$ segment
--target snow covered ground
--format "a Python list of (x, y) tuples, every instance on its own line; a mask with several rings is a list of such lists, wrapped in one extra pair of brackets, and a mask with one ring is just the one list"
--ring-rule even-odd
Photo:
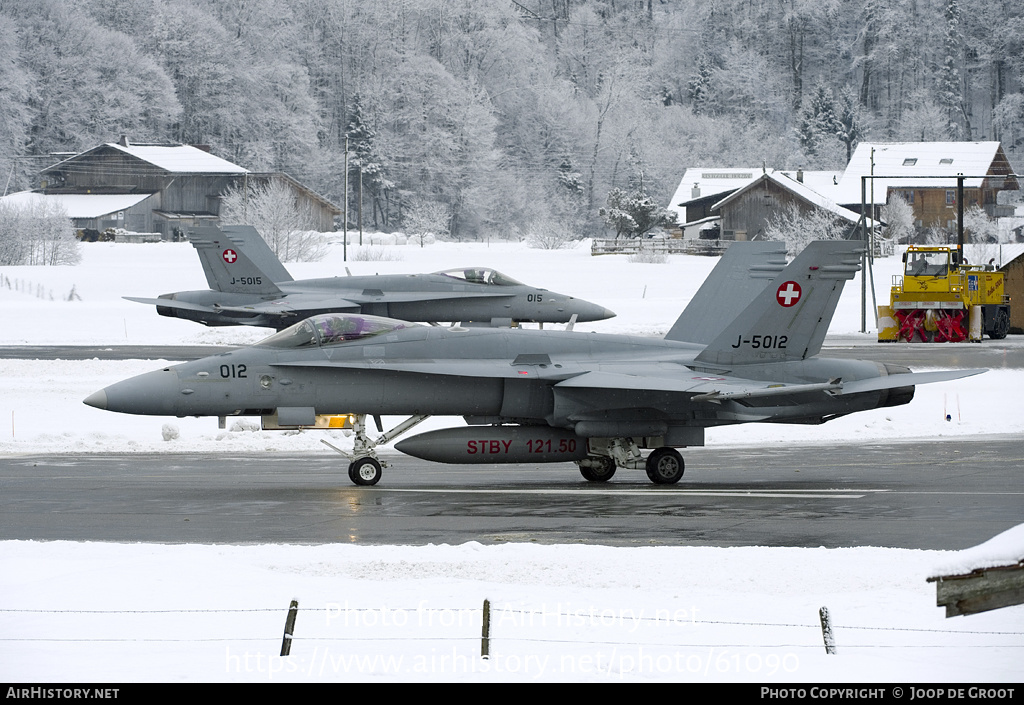
[[(360, 679), (373, 681), (650, 680), (789, 682), (951, 682), (1020, 680), (1024, 606), (946, 621), (926, 578), (948, 567), (976, 565), (980, 555), (881, 548), (827, 549), (556, 546), (190, 546), (0, 541), (0, 678), (10, 681), (303, 681)], [(153, 308), (120, 299), (207, 287), (197, 258), (188, 243), (128, 244), (83, 244), (83, 263), (75, 267), (0, 267), (0, 345), (247, 344), (269, 333), (264, 329), (213, 329), (157, 316)], [(0, 359), (0, 454), (166, 451), (187, 452), (291, 451), (326, 452), (317, 433), (285, 434), (257, 431), (258, 423), (243, 419), (221, 432), (213, 419), (163, 419), (115, 415), (84, 406), (81, 399), (109, 383), (162, 366), (164, 361), (50, 361)], [(716, 262), (710, 258), (672, 256), (667, 264), (638, 264), (617, 256), (591, 257), (586, 247), (552, 252), (510, 243), (350, 247), (347, 263), (338, 244), (322, 262), (288, 265), (294, 277), (433, 271), (464, 265), (490, 266), (522, 281), (609, 306), (619, 317), (579, 328), (640, 335), (663, 335)], [(708, 445), (859, 442), (871, 439), (1024, 433), (1024, 398), (1004, 391), (1021, 388), (1023, 372), (994, 370), (968, 380), (921, 386), (911, 405), (849, 416), (819, 427), (746, 426), (709, 432)], [(868, 333), (860, 334), (860, 279), (848, 284), (829, 333), (859, 344), (872, 345), (875, 333), (869, 300)], [(286, 608), (292, 598), (301, 602), (291, 658), (278, 658)], [(492, 603), (492, 659), (479, 660), (479, 610), (484, 597)], [(823, 605), (833, 614), (838, 654), (825, 656), (817, 617)], [(883, 303), (899, 259), (876, 261), (874, 287)], [(1023, 555), (1019, 532), (1000, 538), (998, 555)], [(436, 427), (462, 422), (432, 419)]]

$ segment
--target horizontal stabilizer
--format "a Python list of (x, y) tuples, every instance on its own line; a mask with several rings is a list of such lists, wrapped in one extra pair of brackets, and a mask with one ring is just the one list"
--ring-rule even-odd
[(216, 313), (217, 309), (209, 306), (171, 299), (155, 298), (121, 297), (127, 300), (131, 301), (165, 308), (194, 311), (209, 313)]
[(988, 369), (969, 369), (965, 370), (945, 370), (929, 372), (906, 373), (853, 381), (841, 385), (841, 394), (850, 394), (939, 382), (955, 380), (986, 372)]

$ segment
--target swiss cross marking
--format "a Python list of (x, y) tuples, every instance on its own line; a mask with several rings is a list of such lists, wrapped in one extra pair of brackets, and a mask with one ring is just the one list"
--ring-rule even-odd
[(777, 291), (777, 297), (779, 304), (785, 307), (790, 307), (796, 304), (800, 299), (802, 291), (798, 283), (791, 281), (787, 281), (780, 286)]
[(222, 256), (225, 261), (230, 264), (235, 262), (237, 258), (237, 254), (233, 249), (228, 249), (223, 252)]

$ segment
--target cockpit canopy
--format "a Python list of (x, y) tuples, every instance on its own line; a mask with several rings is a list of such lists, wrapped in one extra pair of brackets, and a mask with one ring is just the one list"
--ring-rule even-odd
[(464, 281), (470, 283), (500, 286), (521, 286), (521, 283), (493, 269), (487, 268), (459, 268), (434, 273), (441, 275)]
[(255, 344), (259, 346), (279, 348), (297, 348), (331, 346), (357, 340), (361, 340), (409, 327), (419, 326), (417, 324), (369, 315), (340, 313), (313, 316), (274, 334)]

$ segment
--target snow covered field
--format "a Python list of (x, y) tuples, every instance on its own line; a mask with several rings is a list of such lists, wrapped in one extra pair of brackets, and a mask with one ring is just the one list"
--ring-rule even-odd
[[(303, 681), (360, 679), (373, 681), (650, 680), (788, 682), (949, 682), (1021, 680), (1024, 606), (945, 621), (927, 577), (966, 560), (963, 554), (892, 549), (666, 548), (635, 549), (594, 546), (183, 546), (1, 541), (0, 678), (9, 681)], [(188, 243), (135, 244), (83, 244), (83, 263), (76, 267), (0, 267), (0, 345), (246, 344), (267, 335), (267, 329), (207, 329), (193, 323), (158, 317), (152, 308), (119, 298), (207, 287), (197, 258)], [(316, 433), (274, 434), (242, 419), (220, 432), (212, 419), (164, 419), (116, 415), (83, 406), (81, 399), (109, 383), (162, 366), (163, 361), (42, 361), (0, 359), (0, 454), (166, 451), (187, 452), (290, 451), (327, 452)], [(586, 247), (560, 251), (535, 250), (520, 244), (437, 244), (362, 248), (372, 260), (344, 261), (338, 245), (323, 262), (287, 265), (295, 277), (433, 271), (464, 265), (491, 266), (519, 280), (593, 301), (618, 312), (618, 318), (581, 326), (588, 331), (663, 335), (716, 262), (710, 258), (673, 256), (667, 264), (637, 264), (617, 256), (591, 257)], [(1024, 433), (1024, 399), (1004, 391), (1021, 388), (1021, 371), (995, 370), (966, 380), (919, 387), (911, 405), (853, 415), (819, 427), (742, 426), (708, 433), (708, 445), (852, 442), (872, 439)], [(869, 307), (868, 332), (860, 335), (860, 279), (848, 283), (829, 333), (870, 346), (875, 334)], [(294, 646), (288, 660), (277, 658), (288, 600), (301, 602)], [(484, 597), (493, 603), (491, 660), (479, 661), (479, 611)], [(836, 625), (837, 655), (825, 656), (818, 618), (820, 606), (828, 606)], [(899, 259), (876, 261), (874, 287), (883, 303)], [(999, 542), (1021, 558), (1019, 531)], [(462, 422), (432, 419), (436, 427)]]

